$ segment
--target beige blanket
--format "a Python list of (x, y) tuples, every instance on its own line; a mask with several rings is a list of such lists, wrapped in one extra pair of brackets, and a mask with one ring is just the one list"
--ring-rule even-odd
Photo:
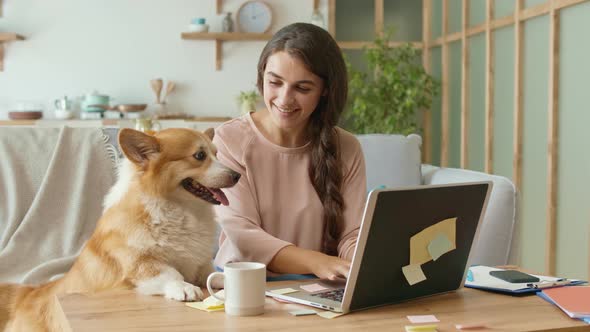
[(115, 181), (113, 160), (109, 156), (106, 146), (106, 137), (100, 128), (34, 128), (0, 127), (0, 282), (10, 282), (36, 284), (58, 277), (69, 269), (85, 242), (93, 232), (96, 222), (101, 215), (103, 198)]

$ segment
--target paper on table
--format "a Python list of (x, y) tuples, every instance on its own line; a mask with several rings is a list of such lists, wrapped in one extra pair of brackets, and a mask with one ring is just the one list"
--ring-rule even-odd
[(446, 253), (455, 249), (454, 244), (450, 242), (446, 235), (442, 233), (440, 233), (429, 243), (427, 248), (430, 255), (435, 262), (440, 256)]
[(439, 322), (439, 320), (433, 315), (408, 315), (407, 317), (411, 323), (424, 323)]
[(270, 292), (281, 295), (287, 294), (295, 292), (299, 291), (298, 290), (291, 288), (281, 288), (283, 289), (279, 289), (271, 290)]
[(302, 289), (306, 291), (311, 293), (321, 291), (322, 291), (329, 289), (316, 283), (315, 284), (311, 284), (299, 286)]
[[(217, 299), (212, 296), (210, 296), (200, 302), (186, 302), (186, 306), (209, 312), (220, 311), (224, 310), (224, 302)], [(216, 293), (217, 296), (224, 297), (224, 290), (221, 290)]]
[(416, 264), (420, 265), (433, 259), (428, 251), (428, 245), (441, 233), (445, 235), (452, 245), (452, 249), (456, 249), (456, 217), (450, 218), (437, 223), (421, 231), (410, 238), (410, 264)]
[(437, 330), (437, 325), (433, 325), (411, 325), (405, 326), (405, 328), (406, 332), (419, 332), (417, 331), (424, 332), (436, 332)]
[(402, 271), (407, 280), (410, 285), (413, 285), (422, 281), (426, 280), (426, 278), (422, 270), (420, 265), (415, 264), (412, 264), (402, 267)]
[(302, 310), (297, 310), (291, 311), (288, 313), (295, 316), (299, 316), (314, 315), (318, 313), (314, 310), (308, 309), (300, 309)]
[(323, 312), (317, 313), (318, 316), (329, 319), (335, 318), (341, 316), (345, 314), (343, 313), (337, 313), (329, 311), (325, 311)]
[[(492, 276), (488, 273), (491, 271), (498, 271), (503, 269), (500, 269), (487, 266), (480, 265), (469, 267), (474, 280), (469, 280), (464, 283), (468, 286), (497, 289), (508, 290), (513, 291), (528, 288), (527, 283), (511, 283)], [(558, 281), (561, 278), (538, 275), (530, 274), (537, 277), (541, 280), (548, 282)], [(576, 281), (578, 280), (572, 279), (570, 281)]]

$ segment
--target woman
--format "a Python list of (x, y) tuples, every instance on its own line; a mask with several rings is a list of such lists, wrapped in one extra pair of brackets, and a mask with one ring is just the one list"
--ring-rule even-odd
[(215, 265), (221, 269), (226, 262), (253, 261), (265, 263), (271, 272), (282, 274), (313, 274), (320, 278), (334, 279), (347, 277), (355, 245), (366, 197), (365, 163), (359, 142), (353, 135), (336, 126), (345, 105), (347, 94), (347, 78), (345, 64), (340, 50), (333, 38), (325, 30), (310, 24), (296, 23), (279, 30), (262, 50), (258, 65), (257, 87), (264, 98), (266, 109), (229, 121), (217, 129), (214, 141), (218, 149), (217, 159), (242, 174), (242, 178), (236, 186), (225, 191), (231, 205), (217, 208), (222, 231)]

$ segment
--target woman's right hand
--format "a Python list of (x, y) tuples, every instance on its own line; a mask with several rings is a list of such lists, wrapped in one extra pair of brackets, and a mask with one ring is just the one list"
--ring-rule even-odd
[(269, 270), (278, 273), (283, 273), (306, 274), (312, 273), (322, 279), (334, 280), (348, 278), (351, 262), (334, 256), (330, 256), (320, 252), (301, 248), (291, 245), (280, 250), (271, 261), (268, 266)]
[(320, 252), (312, 252), (311, 256), (310, 254), (309, 266), (313, 274), (317, 276), (321, 279), (335, 280), (348, 278), (351, 265), (352, 264), (348, 261), (335, 256), (330, 256)]

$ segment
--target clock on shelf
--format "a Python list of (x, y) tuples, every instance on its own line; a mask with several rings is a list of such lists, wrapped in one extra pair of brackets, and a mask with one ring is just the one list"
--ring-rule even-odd
[(272, 11), (269, 5), (262, 1), (256, 0), (251, 0), (243, 3), (238, 10), (236, 15), (237, 27), (240, 32), (255, 33), (264, 33), (269, 31), (272, 21)]

